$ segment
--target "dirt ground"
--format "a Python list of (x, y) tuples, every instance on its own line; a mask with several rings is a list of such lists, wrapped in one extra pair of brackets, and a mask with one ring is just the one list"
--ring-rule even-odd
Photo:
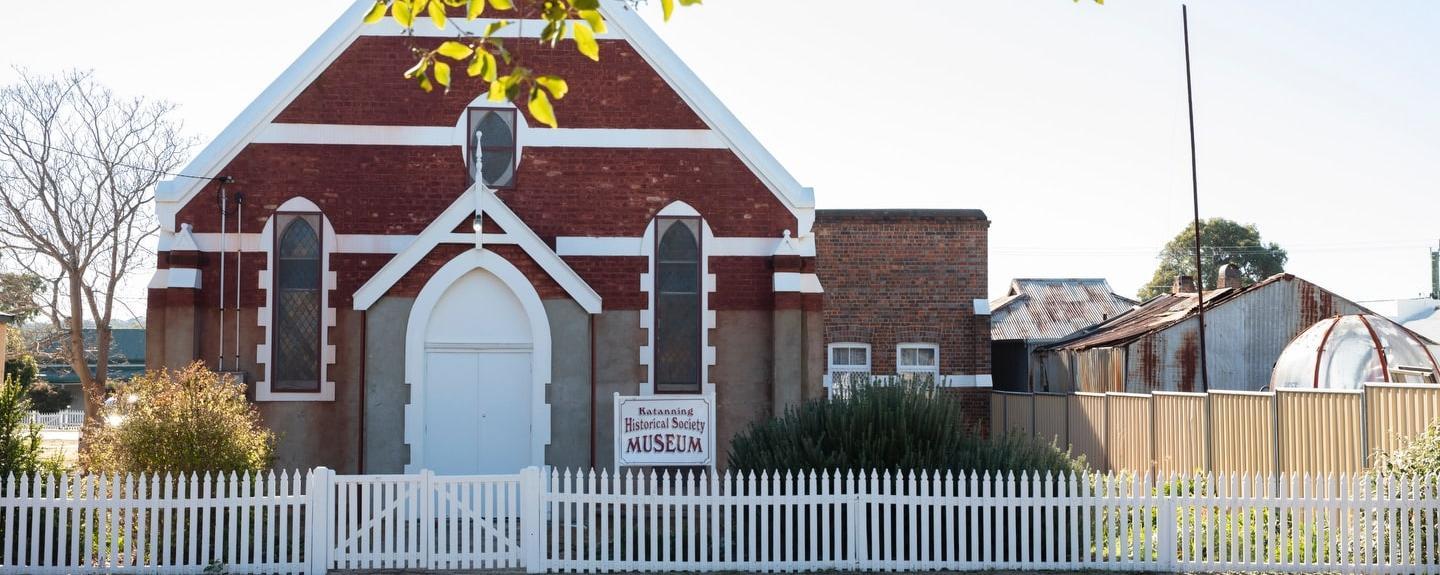
[(61, 454), (67, 465), (74, 466), (78, 450), (79, 430), (62, 430), (46, 429), (41, 431), (43, 456), (48, 458), (57, 453)]

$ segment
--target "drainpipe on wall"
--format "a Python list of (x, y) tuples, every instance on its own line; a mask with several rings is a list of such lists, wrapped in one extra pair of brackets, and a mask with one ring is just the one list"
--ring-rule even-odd
[(365, 420), (366, 408), (366, 366), (368, 358), (368, 310), (361, 310), (361, 352), (359, 374), (359, 392), (358, 415), (359, 426), (357, 462), (357, 471), (360, 475), (365, 473), (365, 432), (366, 424)]
[(597, 383), (596, 366), (597, 362), (595, 323), (596, 314), (589, 314), (589, 343), (590, 365), (589, 373), (590, 387), (590, 444), (589, 457), (590, 467), (593, 471), (596, 466), (597, 432)]

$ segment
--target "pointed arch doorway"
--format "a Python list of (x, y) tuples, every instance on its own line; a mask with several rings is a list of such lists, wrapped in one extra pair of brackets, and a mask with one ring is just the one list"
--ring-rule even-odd
[(544, 447), (549, 442), (549, 408), (545, 401), (545, 388), (550, 378), (550, 338), (548, 320), (538, 294), (520, 270), (492, 252), (475, 248), (457, 256), (435, 273), (423, 288), (412, 307), (406, 335), (406, 379), (410, 386), (410, 401), (405, 410), (405, 438), (411, 449), (407, 473), (429, 468), (439, 474), (457, 475), (513, 473), (526, 466), (543, 465)]

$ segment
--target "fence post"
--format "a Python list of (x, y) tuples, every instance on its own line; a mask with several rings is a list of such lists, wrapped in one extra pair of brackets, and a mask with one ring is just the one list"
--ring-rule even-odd
[(847, 536), (850, 564), (856, 569), (861, 569), (866, 563), (868, 559), (868, 552), (865, 548), (867, 540), (868, 520), (865, 516), (865, 499), (859, 490), (864, 474), (852, 472), (847, 472), (849, 483), (848, 497), (849, 503), (848, 507)]
[[(1156, 477), (1159, 485), (1153, 486), (1153, 493), (1161, 498), (1160, 511), (1157, 527), (1159, 531), (1158, 541), (1160, 548), (1157, 559), (1159, 563), (1159, 571), (1166, 572), (1173, 572), (1177, 563), (1178, 547), (1178, 523), (1177, 512), (1181, 511), (1176, 501), (1178, 495), (1174, 487), (1175, 481), (1173, 477), (1163, 476), (1157, 473)], [(1160, 488), (1161, 485), (1172, 487), (1169, 491)]]
[(526, 573), (542, 573), (546, 571), (543, 561), (545, 554), (542, 548), (541, 535), (546, 518), (541, 502), (542, 489), (541, 472), (538, 467), (531, 466), (521, 470), (520, 477), (521, 513), (521, 548), (525, 558)]
[(305, 545), (310, 575), (323, 575), (328, 571), (332, 546), (330, 542), (330, 528), (334, 521), (334, 508), (330, 500), (332, 488), (331, 477), (333, 473), (324, 466), (312, 469), (309, 483), (306, 487), (308, 497), (306, 513), (307, 528)]

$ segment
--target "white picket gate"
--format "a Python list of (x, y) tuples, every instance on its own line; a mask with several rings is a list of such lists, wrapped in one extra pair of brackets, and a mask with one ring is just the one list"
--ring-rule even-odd
[(549, 473), (531, 467), (516, 475), (446, 477), (431, 474), (338, 476), (322, 467), (306, 473), (211, 477), (110, 476), (6, 478), (0, 488), (0, 573), (197, 573), (213, 565), (231, 573), (320, 574), (332, 569), (525, 570), (529, 572), (919, 570), (1043, 570), (1440, 573), (1440, 481), (1435, 477), (1352, 476), (1302, 477), (1172, 476), (1158, 482), (1146, 476), (1103, 474), (1057, 476), (905, 473), (741, 475), (628, 473)]
[(326, 567), (336, 569), (413, 569), (466, 570), (521, 567), (521, 475), (477, 476), (438, 476), (428, 471), (413, 475), (329, 476), (325, 544), (329, 557)]

